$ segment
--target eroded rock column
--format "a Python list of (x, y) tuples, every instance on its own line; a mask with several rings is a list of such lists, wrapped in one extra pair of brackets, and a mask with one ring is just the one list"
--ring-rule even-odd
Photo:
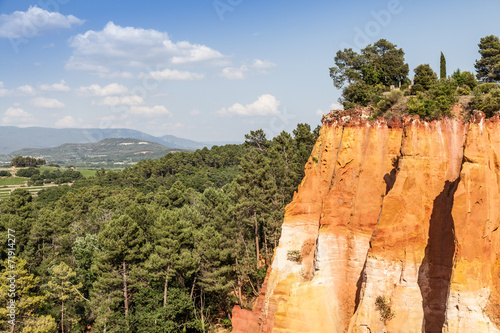
[(492, 320), (498, 323), (500, 319), (498, 289), (499, 285), (498, 276), (499, 231), (500, 221), (500, 121), (498, 117), (486, 120), (483, 113), (476, 112), (471, 121), (464, 153), (464, 161), (457, 189), (455, 193), (452, 214), (455, 225), (456, 246), (457, 245), (446, 316), (445, 332), (500, 332), (494, 326)]

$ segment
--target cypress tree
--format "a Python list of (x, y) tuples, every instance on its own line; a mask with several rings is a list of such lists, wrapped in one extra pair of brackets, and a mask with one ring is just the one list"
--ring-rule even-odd
[(446, 68), (446, 60), (444, 55), (441, 51), (440, 66), (440, 79), (445, 79), (447, 77)]

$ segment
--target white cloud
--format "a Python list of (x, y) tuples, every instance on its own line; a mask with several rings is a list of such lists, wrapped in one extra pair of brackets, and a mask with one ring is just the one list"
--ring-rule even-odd
[(25, 85), (17, 87), (15, 92), (16, 94), (27, 95), (33, 95), (35, 94), (35, 90), (32, 86), (28, 85)]
[(63, 15), (57, 12), (50, 12), (33, 5), (26, 12), (20, 11), (16, 11), (11, 14), (4, 14), (0, 15), (0, 37), (5, 38), (33, 37), (41, 35), (46, 32), (51, 31), (70, 28), (75, 25), (81, 25), (84, 21), (72, 15)]
[(157, 105), (153, 107), (143, 106), (131, 106), (130, 109), (130, 114), (132, 115), (150, 117), (163, 116), (165, 115), (171, 117), (172, 113), (168, 111), (166, 107), (161, 105)]
[(151, 78), (157, 80), (199, 80), (204, 78), (204, 75), (199, 73), (195, 73), (187, 71), (172, 70), (172, 69), (167, 68), (161, 71), (155, 71), (147, 73), (148, 74), (142, 73), (140, 74), (139, 78), (146, 77)]
[(56, 121), (55, 126), (55, 127), (60, 128), (70, 128), (79, 127), (80, 123), (81, 125), (82, 120), (81, 118), (77, 119), (76, 120), (73, 116), (67, 115), (69, 116), (65, 116)]
[(225, 78), (230, 80), (243, 79), (245, 78), (245, 72), (248, 71), (248, 66), (243, 65), (238, 68), (230, 67), (223, 68), (220, 75)]
[(0, 97), (2, 97), (14, 95), (18, 96), (35, 95), (35, 89), (30, 85), (23, 85), (18, 87), (14, 89), (7, 89), (4, 87), (4, 83), (0, 81)]
[(7, 89), (4, 88), (4, 84), (1, 80), (0, 83), (0, 97), (4, 97), (10, 94), (11, 92)]
[(149, 66), (158, 66), (165, 67), (175, 64), (191, 64), (228, 65), (229, 57), (205, 45), (193, 44), (187, 41), (175, 42), (171, 41), (167, 33), (151, 29), (146, 29), (131, 27), (123, 27), (116, 25), (112, 22), (108, 22), (102, 30), (98, 31), (89, 30), (83, 34), (76, 35), (69, 42), (74, 52), (66, 64), (66, 69), (87, 71), (102, 76), (112, 75), (115, 67), (145, 68)]
[(9, 107), (5, 112), (3, 117), (2, 119), (3, 123), (8, 124), (27, 125), (33, 122), (34, 120), (32, 114), (29, 113), (18, 107)]
[(276, 66), (276, 64), (266, 60), (255, 59), (252, 64), (252, 67), (258, 69), (266, 69), (271, 68)]
[(175, 64), (196, 63), (196, 62), (211, 61), (211, 60), (224, 58), (224, 56), (219, 52), (208, 47), (204, 45), (195, 44), (191, 44), (187, 41), (183, 41), (175, 45), (179, 48), (178, 49), (182, 53), (181, 55), (172, 57), (171, 61)]
[(70, 90), (71, 89), (67, 86), (65, 81), (63, 80), (62, 79), (59, 83), (49, 84), (43, 84), (39, 86), (40, 90), (45, 91), (50, 91), (65, 92)]
[(264, 94), (259, 97), (256, 101), (250, 104), (243, 105), (239, 103), (234, 103), (231, 107), (227, 108), (223, 108), (217, 112), (218, 115), (223, 116), (239, 115), (244, 116), (255, 116), (270, 115), (274, 115), (279, 113), (278, 109), (280, 102), (272, 95), (268, 94)]
[(230, 80), (243, 79), (246, 77), (246, 73), (250, 72), (252, 70), (257, 70), (263, 74), (267, 74), (266, 69), (276, 66), (276, 64), (266, 60), (255, 59), (251, 65), (242, 65), (239, 67), (226, 67), (221, 70), (220, 76)]
[(134, 95), (135, 96), (110, 96), (106, 97), (101, 101), (93, 104), (101, 105), (110, 106), (130, 106), (143, 105), (144, 101), (142, 97)]
[(8, 108), (4, 114), (5, 116), (14, 117), (28, 117), (32, 115), (28, 113), (21, 108), (11, 107), (9, 108)]
[(192, 116), (200, 115), (201, 113), (199, 110), (195, 109), (192, 110), (188, 113)]
[[(179, 122), (175, 123), (172, 123), (169, 122), (162, 124), (160, 127), (161, 130), (166, 131), (169, 133), (175, 133), (181, 129), (185, 127), (185, 125)], [(151, 129), (158, 129), (158, 124), (154, 123), (155, 122), (150, 122), (149, 124)]]
[(112, 72), (108, 72), (100, 74), (99, 76), (107, 78), (120, 78), (129, 79), (134, 77), (135, 76), (131, 73), (126, 71), (114, 71)]
[(61, 102), (56, 99), (52, 98), (40, 97), (34, 98), (31, 102), (35, 107), (51, 109), (58, 108), (63, 108), (65, 105)]
[(121, 95), (125, 95), (130, 94), (130, 90), (123, 85), (116, 83), (112, 83), (108, 85), (103, 87), (97, 84), (93, 84), (89, 86), (79, 87), (79, 91), (85, 95), (100, 96)]

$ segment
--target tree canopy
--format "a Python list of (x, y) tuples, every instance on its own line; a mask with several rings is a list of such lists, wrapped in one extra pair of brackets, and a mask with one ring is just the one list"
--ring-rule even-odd
[(477, 79), (484, 82), (500, 82), (500, 39), (496, 36), (490, 35), (485, 37), (481, 38), (480, 43), (478, 44), (481, 57), (480, 59), (476, 61), (475, 66), (477, 73)]
[(367, 84), (374, 85), (380, 84), (387, 87), (393, 84), (397, 84), (407, 78), (409, 70), (408, 64), (405, 62), (403, 50), (385, 39), (381, 39), (372, 45), (371, 44), (362, 49), (360, 55), (351, 49), (339, 50), (334, 59), (336, 66), (330, 68), (330, 76), (333, 80), (334, 86), (341, 89), (346, 83), (349, 85), (362, 81)]
[[(246, 143), (201, 149), (195, 152), (171, 153), (157, 160), (146, 160), (119, 172), (100, 170), (95, 177), (76, 179), (72, 186), (55, 186), (42, 190), (35, 198), (25, 189), (18, 189), (0, 203), (0, 233), (5, 234), (8, 228), (16, 230), (19, 287), (23, 302), (19, 303), (20, 322), (16, 324), (16, 330), (28, 332), (83, 332), (90, 326), (95, 332), (210, 332), (217, 326), (230, 327), (230, 313), (235, 304), (249, 309), (258, 295), (274, 251), (278, 244), (285, 208), (301, 180), (318, 132), (306, 124), (299, 124), (292, 133), (283, 132), (269, 139), (262, 130), (251, 131), (246, 137)], [(0, 282), (0, 317), (5, 319), (8, 286), (5, 277)], [(10, 327), (4, 319), (0, 324), (1, 330), (8, 331)], [(9, 274), (5, 263), (0, 266), (2, 276)], [(2, 260), (8, 255), (3, 248), (0, 252)]]
[(35, 159), (37, 158), (26, 156), (28, 157), (19, 156), (17, 156), (11, 159), (10, 166), (13, 167), (34, 167), (42, 165), (43, 165), (47, 162), (43, 159)]
[[(335, 87), (343, 90), (339, 99), (345, 110), (358, 106), (371, 106), (375, 111), (372, 117), (384, 116), (388, 118), (399, 117), (410, 114), (418, 115), (427, 119), (433, 119), (451, 115), (451, 106), (459, 101), (464, 104), (467, 112), (471, 112), (474, 108), (483, 111), (489, 117), (500, 113), (499, 85), (495, 84), (500, 81), (500, 39), (496, 36), (492, 35), (481, 38), (479, 45), (479, 51), (481, 58), (475, 62), (476, 75), (466, 71), (462, 72), (458, 69), (449, 77), (447, 76), (446, 59), (442, 51), (440, 55), (439, 80), (437, 75), (428, 64), (419, 65), (414, 70), (414, 81), (412, 85), (407, 77), (409, 67), (405, 62), (404, 51), (385, 39), (381, 39), (376, 42), (365, 47), (358, 53), (350, 49), (339, 50), (334, 58), (335, 66), (329, 68), (329, 73)], [(475, 77), (483, 82), (479, 84)]]
[(360, 54), (350, 49), (339, 50), (334, 59), (336, 66), (330, 68), (330, 75), (336, 88), (344, 88), (340, 101), (343, 103), (345, 108), (351, 107), (356, 104), (365, 106), (374, 101), (374, 97), (379, 96), (383, 88), (389, 88), (392, 84), (397, 86), (407, 80), (409, 69), (404, 57), (405, 54), (403, 50), (385, 39), (381, 39), (372, 45), (371, 44), (362, 49)]
[(414, 70), (415, 75), (414, 78), (414, 84), (412, 88), (415, 91), (428, 91), (436, 85), (438, 81), (437, 75), (432, 69), (429, 64), (423, 64), (418, 66)]

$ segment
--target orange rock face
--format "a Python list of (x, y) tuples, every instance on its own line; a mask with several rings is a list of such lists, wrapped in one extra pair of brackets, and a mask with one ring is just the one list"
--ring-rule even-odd
[[(306, 174), (292, 202), (287, 207), (280, 241), (266, 279), (266, 284), (253, 312), (236, 309), (233, 314), (233, 332), (400, 332), (497, 332), (500, 298), (500, 242), (497, 229), (500, 225), (500, 155), (500, 119), (485, 120), (481, 113), (476, 113), (468, 124), (459, 117), (428, 122), (411, 117), (398, 121), (368, 120), (369, 109), (357, 109), (349, 112), (334, 112), (324, 117), (322, 130), (306, 167)], [(382, 295), (393, 314), (385, 317), (376, 304)], [(300, 251), (300, 262), (288, 259), (292, 251)]]

